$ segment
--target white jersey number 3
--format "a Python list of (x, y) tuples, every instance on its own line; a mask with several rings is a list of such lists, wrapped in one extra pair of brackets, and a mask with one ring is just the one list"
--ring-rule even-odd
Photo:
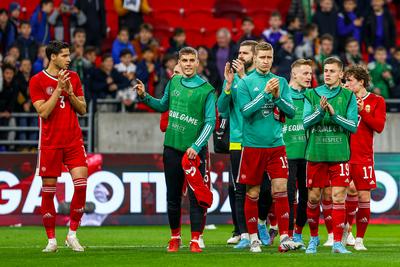
[(61, 109), (65, 108), (65, 105), (64, 96), (60, 96), (60, 108), (63, 108)]

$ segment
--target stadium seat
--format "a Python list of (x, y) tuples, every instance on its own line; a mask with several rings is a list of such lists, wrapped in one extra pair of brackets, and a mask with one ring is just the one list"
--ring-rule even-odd
[(200, 22), (204, 23), (203, 24), (213, 18), (214, 10), (211, 8), (198, 8), (200, 9), (195, 9), (185, 10), (184, 16), (184, 20), (192, 25), (192, 23), (195, 23), (196, 26)]
[(195, 1), (184, 0), (183, 2), (183, 6), (185, 9), (186, 10), (194, 10), (204, 8), (214, 8), (215, 2), (216, 2), (215, 0), (211, 0)]
[(205, 29), (206, 28), (200, 27), (190, 27), (185, 29), (187, 42), (190, 46), (196, 47), (200, 45), (204, 45), (204, 38), (206, 34)]

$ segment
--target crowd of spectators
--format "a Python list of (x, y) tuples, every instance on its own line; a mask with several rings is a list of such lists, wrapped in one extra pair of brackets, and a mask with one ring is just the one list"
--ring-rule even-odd
[[(8, 125), (11, 112), (33, 112), (28, 91), (28, 83), (31, 76), (43, 70), (48, 62), (45, 53), (46, 45), (52, 38), (71, 43), (71, 63), (70, 68), (78, 73), (83, 83), (86, 100), (95, 103), (100, 99), (112, 99), (120, 101), (125, 110), (131, 112), (154, 112), (147, 107), (138, 103), (132, 88), (137, 78), (145, 83), (148, 93), (160, 98), (177, 62), (177, 51), (192, 42), (186, 38), (185, 28), (176, 28), (170, 38), (169, 47), (161, 47), (152, 25), (143, 22), (143, 15), (153, 11), (145, 0), (137, 10), (125, 6), (123, 0), (114, 0), (114, 6), (119, 18), (119, 29), (110, 51), (101, 51), (101, 43), (107, 35), (106, 14), (103, 0), (62, 0), (60, 5), (54, 6), (53, 0), (42, 0), (28, 20), (20, 20), (21, 5), (13, 1), (7, 9), (0, 9), (0, 126)], [(355, 0), (319, 0), (310, 16), (300, 16), (295, 12), (290, 12), (284, 19), (279, 12), (273, 12), (269, 19), (267, 28), (258, 36), (255, 32), (255, 26), (251, 17), (243, 17), (240, 31), (242, 35), (235, 41), (229, 28), (222, 28), (217, 31), (214, 47), (198, 46), (200, 65), (198, 71), (199, 75), (210, 82), (216, 88), (217, 92), (221, 91), (225, 63), (236, 57), (238, 45), (245, 40), (264, 40), (272, 44), (275, 50), (273, 72), (288, 79), (290, 75), (290, 65), (298, 58), (308, 58), (314, 61), (314, 87), (322, 82), (322, 64), (325, 58), (332, 56), (339, 56), (347, 66), (354, 64), (362, 64), (369, 69), (372, 80), (370, 90), (387, 98), (400, 98), (400, 47), (396, 47), (396, 26), (395, 19), (384, 0), (359, 1)], [(37, 138), (37, 132), (18, 133), (17, 138), (21, 140), (33, 140)], [(21, 119), (16, 122), (18, 126), (33, 126), (37, 124), (37, 119)], [(96, 106), (97, 110), (117, 111), (121, 109), (114, 106)], [(4, 139), (7, 133), (0, 131), (0, 139)]]

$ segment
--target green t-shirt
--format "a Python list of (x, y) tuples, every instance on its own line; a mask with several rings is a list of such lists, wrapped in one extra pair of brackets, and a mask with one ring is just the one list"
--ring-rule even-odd
[(287, 159), (304, 159), (305, 155), (305, 150), (307, 141), (303, 124), (304, 97), (306, 89), (298, 90), (291, 88), (290, 89), (291, 96), (295, 107), (295, 114), (294, 118), (287, 118), (284, 126), (283, 127), (283, 135), (284, 141), (286, 145)]
[[(241, 113), (243, 117), (243, 147), (249, 147), (270, 148), (284, 145), (282, 134), (282, 124), (279, 120), (275, 119), (274, 110), (276, 107), (288, 117), (293, 118), (295, 111), (290, 94), (288, 85), (286, 79), (270, 73), (264, 74), (256, 71), (240, 80), (238, 84), (238, 100)], [(273, 78), (278, 78), (279, 82), (280, 94), (278, 98), (274, 98), (271, 94), (264, 91), (267, 82)]]

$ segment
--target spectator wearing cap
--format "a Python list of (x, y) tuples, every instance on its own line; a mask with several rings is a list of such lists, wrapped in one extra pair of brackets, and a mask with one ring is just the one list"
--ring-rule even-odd
[(48, 22), (48, 17), (51, 13), (53, 11), (54, 5), (53, 0), (41, 0), (39, 5), (34, 11), (30, 19), (30, 23), (32, 27), (32, 32), (31, 34), (37, 43), (42, 44), (48, 44), (50, 40), (50, 26), (51, 26)]
[(17, 29), (18, 29), (20, 25), (20, 21), (21, 7), (19, 3), (15, 2), (11, 2), (9, 6), (9, 10), (10, 20), (14, 25), (16, 30)]
[(15, 45), (19, 48), (20, 52), (20, 56), (19, 60), (26, 59), (30, 59), (31, 62), (34, 62), (36, 60), (38, 49), (38, 45), (37, 43), (31, 35), (31, 31), (32, 31), (30, 23), (27, 21), (21, 21), (20, 26), (20, 35), (17, 39), (15, 43)]
[(129, 49), (134, 57), (135, 60), (136, 53), (132, 45), (129, 41), (129, 32), (128, 28), (124, 27), (120, 29), (117, 37), (114, 41), (112, 47), (112, 56), (115, 64), (121, 63), (120, 62), (120, 54), (123, 49)]

